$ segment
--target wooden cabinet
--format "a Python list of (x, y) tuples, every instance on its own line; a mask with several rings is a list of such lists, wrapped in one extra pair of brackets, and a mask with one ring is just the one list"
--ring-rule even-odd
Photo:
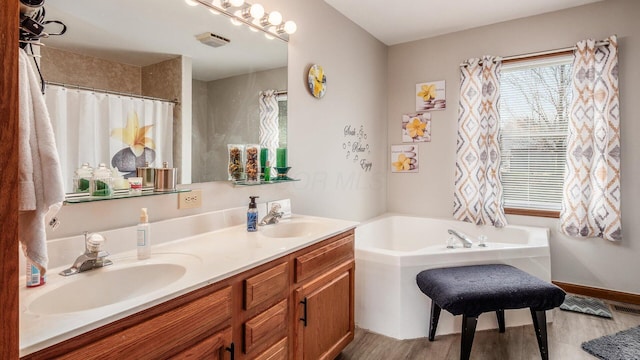
[(275, 266), (270, 269), (248, 278), (244, 282), (244, 309), (248, 310), (267, 302), (284, 298), (288, 295), (289, 287), (289, 267), (287, 262)]
[(297, 304), (296, 318), (300, 320), (296, 323), (295, 342), (295, 359), (334, 359), (347, 344), (353, 340), (354, 334), (354, 261), (349, 261), (331, 272), (318, 277), (299, 288), (295, 292), (295, 300)]
[(234, 276), (60, 343), (24, 357), (24, 359), (169, 359), (211, 359), (238, 360), (333, 359), (354, 337), (354, 253), (353, 249), (354, 231), (350, 230)]
[(346, 345), (353, 340), (355, 327), (354, 320), (354, 231), (349, 231), (322, 243), (316, 248), (298, 255), (294, 257), (296, 287), (294, 294), (295, 313), (294, 318), (298, 320), (295, 326), (294, 342), (294, 353), (295, 359), (307, 359), (311, 360), (335, 358)]
[(227, 286), (214, 292), (210, 287), (199, 290), (158, 306), (105, 326), (36, 353), (28, 355), (27, 359), (126, 359), (152, 359), (167, 358), (184, 353), (183, 357), (200, 352), (205, 352), (204, 347), (210, 344), (218, 347), (206, 351), (216, 353), (221, 348), (231, 347), (231, 336), (224, 332), (220, 334), (213, 335), (219, 327), (230, 326), (232, 313), (231, 302), (231, 287)]
[(217, 332), (194, 346), (183, 351), (172, 357), (171, 359), (178, 360), (202, 359), (219, 360), (223, 360), (232, 358), (232, 352), (235, 352), (235, 347), (232, 341), (232, 334), (231, 327), (226, 328)]

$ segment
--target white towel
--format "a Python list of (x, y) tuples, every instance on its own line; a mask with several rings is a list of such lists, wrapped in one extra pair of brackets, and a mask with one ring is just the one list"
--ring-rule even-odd
[(48, 112), (41, 93), (39, 80), (34, 72), (32, 63), (25, 51), (20, 48), (19, 57), (19, 194), (19, 239), (21, 243), (26, 257), (34, 263), (44, 275), (48, 262), (45, 227), (47, 219), (52, 218), (60, 208), (65, 197), (59, 158), (55, 143), (55, 139)]

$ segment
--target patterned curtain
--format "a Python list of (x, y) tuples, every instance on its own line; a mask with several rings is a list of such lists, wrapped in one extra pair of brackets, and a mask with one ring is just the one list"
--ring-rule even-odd
[(567, 144), (567, 155), (561, 219), (561, 231), (568, 235), (578, 237), (600, 237), (608, 240), (617, 241), (622, 240), (620, 198), (620, 148), (618, 66), (618, 46), (616, 36), (610, 36), (608, 45), (598, 46), (594, 40), (580, 41), (574, 54), (572, 82), (573, 100), (571, 106)]
[(506, 223), (503, 207), (503, 194), (499, 170), (500, 170), (499, 121), (498, 103), (499, 99), (499, 77), (501, 66), (501, 58), (486, 56), (481, 59), (473, 58), (461, 63), (461, 82), (458, 126), (454, 204), (453, 214), (456, 219), (477, 224), (490, 224), (497, 227), (503, 227)]
[[(259, 92), (259, 111), (260, 115), (259, 136), (260, 146), (263, 148), (268, 148), (268, 158), (272, 167), (275, 167), (276, 150), (279, 146), (279, 110), (276, 92), (275, 90), (267, 90)], [(271, 175), (275, 176), (275, 172), (273, 170)]]

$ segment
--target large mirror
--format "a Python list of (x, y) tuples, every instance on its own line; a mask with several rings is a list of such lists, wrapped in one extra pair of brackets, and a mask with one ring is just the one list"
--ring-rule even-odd
[[(46, 20), (60, 20), (68, 27), (64, 35), (44, 39), (39, 61), (44, 79), (48, 84), (45, 96), (54, 124), (67, 190), (71, 193), (73, 172), (85, 161), (95, 166), (100, 162), (119, 169), (120, 175), (130, 175), (131, 169), (151, 159), (150, 167), (161, 167), (164, 160), (178, 169), (178, 184), (227, 180), (227, 144), (260, 144), (261, 100), (277, 101), (277, 147), (286, 147), (287, 42), (243, 25), (234, 25), (227, 16), (214, 13), (200, 4), (193, 6), (180, 0), (158, 2), (154, 0), (45, 0)], [(97, 102), (86, 105), (88, 95), (84, 93), (71, 100), (63, 98), (76, 92), (100, 94)], [(81, 103), (81, 110), (61, 105), (64, 101)], [(87, 149), (88, 144), (111, 147), (111, 150)], [(134, 105), (118, 103), (120, 98), (135, 101)], [(142, 100), (127, 94), (141, 95), (150, 99)], [(64, 131), (68, 134), (61, 139), (57, 134)]]

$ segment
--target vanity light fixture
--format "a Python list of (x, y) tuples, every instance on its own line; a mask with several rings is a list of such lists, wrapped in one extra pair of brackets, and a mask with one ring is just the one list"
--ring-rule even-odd
[(223, 14), (229, 17), (234, 26), (244, 24), (248, 26), (254, 31), (261, 30), (266, 32), (265, 36), (269, 38), (277, 37), (288, 42), (288, 35), (295, 33), (297, 29), (296, 23), (290, 20), (283, 23), (282, 13), (275, 11), (267, 13), (262, 5), (248, 3), (243, 0), (185, 0), (189, 5), (194, 6), (199, 4), (207, 7), (212, 14)]

